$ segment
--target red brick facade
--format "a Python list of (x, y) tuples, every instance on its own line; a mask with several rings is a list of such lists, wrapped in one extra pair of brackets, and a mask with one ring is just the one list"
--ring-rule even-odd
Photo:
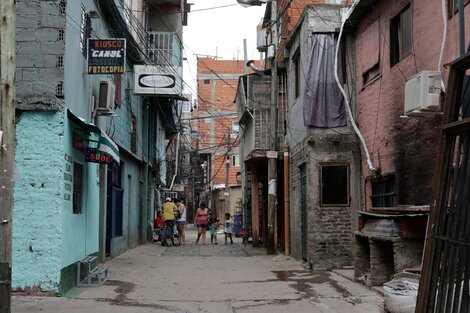
[(237, 110), (236, 103), (234, 101), (236, 94), (239, 76), (243, 75), (245, 65), (243, 60), (216, 60), (209, 58), (198, 58), (197, 63), (197, 71), (198, 105), (193, 114), (198, 118), (193, 121), (192, 129), (198, 131), (198, 136), (192, 140), (196, 141), (199, 153), (211, 153), (212, 157), (211, 172), (208, 181), (211, 186), (225, 184), (226, 178), (226, 159), (229, 158), (229, 185), (237, 184), (236, 175), (240, 170), (239, 161), (239, 147), (238, 134), (233, 131), (232, 126), (232, 122), (238, 121)]

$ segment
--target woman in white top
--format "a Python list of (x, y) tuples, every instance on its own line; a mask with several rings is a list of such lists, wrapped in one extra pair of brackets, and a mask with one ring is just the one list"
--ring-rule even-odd
[(177, 219), (177, 224), (178, 232), (180, 235), (182, 240), (182, 244), (185, 244), (185, 229), (184, 229), (186, 222), (186, 207), (178, 198), (175, 202), (176, 205), (178, 209), (180, 216), (181, 217)]

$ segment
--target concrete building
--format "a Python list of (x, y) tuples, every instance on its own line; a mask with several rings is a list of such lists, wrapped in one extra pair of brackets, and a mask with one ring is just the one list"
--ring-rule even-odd
[[(165, 164), (165, 138), (176, 132), (172, 95), (166, 95), (164, 104), (153, 105), (162, 95), (140, 95), (134, 88), (136, 65), (154, 64), (155, 60), (149, 57), (150, 52), (161, 51), (162, 47), (147, 41), (149, 24), (156, 19), (167, 18), (180, 26), (175, 33), (181, 35), (184, 14), (174, 14), (183, 3), (179, 1), (171, 1), (165, 5), (165, 11), (155, 2), (131, 1), (58, 1), (17, 1), (17, 86), (16, 179), (14, 192), (13, 233), (13, 289), (33, 289), (63, 293), (76, 284), (77, 262), (90, 255), (97, 256), (100, 260), (120, 254), (146, 241), (156, 201), (154, 190), (168, 182)], [(87, 65), (91, 47), (86, 39), (111, 39), (102, 42), (118, 45), (122, 44), (116, 38), (125, 39), (126, 45), (116, 50), (114, 56), (121, 56), (125, 69), (121, 74), (111, 73), (92, 74)], [(176, 58), (182, 54), (171, 54), (166, 48), (165, 52)], [(150, 12), (160, 12), (158, 18)], [(91, 72), (102, 69), (101, 64)]]
[[(287, 124), (286, 139), (290, 152), (290, 192), (291, 252), (293, 256), (308, 262), (314, 267), (339, 267), (353, 264), (353, 234), (356, 212), (360, 208), (361, 198), (360, 186), (352, 182), (357, 181), (360, 167), (359, 152), (354, 132), (347, 118), (343, 98), (334, 78), (334, 63), (337, 39), (337, 31), (340, 27), (342, 6), (326, 4), (316, 4), (305, 7), (296, 25), (287, 40), (285, 52), (287, 76)], [(341, 73), (340, 77), (344, 77), (346, 73)]]

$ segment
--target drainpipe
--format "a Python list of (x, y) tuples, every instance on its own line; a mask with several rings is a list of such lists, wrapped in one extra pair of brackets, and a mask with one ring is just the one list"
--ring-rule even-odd
[(285, 255), (288, 256), (290, 255), (290, 213), (289, 206), (290, 208), (289, 189), (290, 189), (289, 182), (289, 147), (283, 147), (284, 169), (284, 227)]
[(464, 0), (459, 0), (459, 31), (460, 53), (462, 57), (465, 53), (465, 26), (464, 7)]

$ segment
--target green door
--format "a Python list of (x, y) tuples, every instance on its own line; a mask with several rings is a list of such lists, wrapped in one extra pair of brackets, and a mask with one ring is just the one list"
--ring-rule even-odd
[(307, 261), (307, 204), (307, 182), (306, 167), (302, 166), (300, 169), (301, 185), (301, 253), (303, 261)]

